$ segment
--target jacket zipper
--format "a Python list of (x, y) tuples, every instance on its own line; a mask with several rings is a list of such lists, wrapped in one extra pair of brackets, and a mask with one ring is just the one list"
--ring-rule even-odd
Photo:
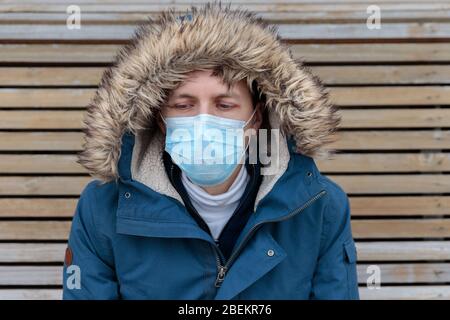
[[(224, 280), (225, 275), (228, 268), (227, 266), (223, 266), (221, 263), (220, 259), (217, 259), (217, 267), (218, 271), (215, 283), (215, 287), (220, 287), (221, 284)], [(246, 198), (243, 202), (242, 200), (239, 206), (235, 211), (236, 212), (239, 210), (242, 205), (246, 200)], [(253, 187), (252, 185), (249, 192), (247, 192), (246, 197), (247, 199)], [(252, 165), (253, 175), (254, 177), (255, 173), (255, 169), (254, 165)], [(224, 230), (222, 230), (218, 238), (220, 238), (220, 236), (223, 231)], [(253, 185), (255, 184), (254, 180), (253, 182)], [(218, 257), (217, 255), (216, 253), (216, 257)]]
[(257, 224), (250, 229), (237, 249), (233, 252), (231, 256), (225, 264), (224, 266), (218, 264), (218, 273), (215, 284), (216, 287), (220, 287), (222, 282), (224, 281), (224, 278), (229, 267), (234, 260), (240, 252), (253, 233), (262, 225), (266, 223), (276, 222), (283, 221), (290, 218), (295, 215), (300, 213), (308, 207), (314, 202), (325, 194), (327, 193), (324, 189), (317, 194), (300, 207), (292, 211), (287, 215), (280, 219), (275, 219), (263, 221)]
[(222, 266), (222, 264), (218, 254), (217, 254), (216, 250), (214, 250), (216, 257), (217, 268), (218, 270), (216, 279), (215, 283), (215, 287), (220, 287), (220, 286), (224, 279), (227, 269), (227, 267), (226, 266)]

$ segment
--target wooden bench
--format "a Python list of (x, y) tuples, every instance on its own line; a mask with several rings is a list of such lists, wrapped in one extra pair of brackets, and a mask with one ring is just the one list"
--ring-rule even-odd
[[(232, 2), (258, 12), (270, 22), (278, 25), (283, 40), (290, 45), (295, 58), (303, 57), (329, 88), (334, 102), (342, 108), (343, 122), (338, 134), (341, 139), (334, 145), (339, 151), (333, 160), (317, 161), (321, 170), (344, 187), (351, 200), (352, 226), (358, 249), (358, 269), (361, 299), (450, 299), (450, 1), (377, 0), (316, 1), (302, 0), (291, 1), (245, 0)], [(137, 22), (172, 5), (181, 10), (186, 9), (190, 1), (159, 0), (157, 5), (141, 0), (134, 0), (132, 4), (114, 0), (78, 0), (82, 11), (82, 28), (70, 31), (66, 26), (68, 0), (53, 2), (40, 0), (4, 1), (0, 2), (0, 299), (60, 299), (63, 255), (73, 213), (80, 191), (91, 178), (74, 160), (81, 145), (81, 120), (84, 109), (94, 92), (104, 68), (108, 66), (120, 45), (125, 44)], [(382, 28), (371, 30), (366, 27), (367, 7), (373, 3), (381, 8)], [(377, 265), (381, 271), (381, 289), (368, 289), (366, 285), (369, 265)]]

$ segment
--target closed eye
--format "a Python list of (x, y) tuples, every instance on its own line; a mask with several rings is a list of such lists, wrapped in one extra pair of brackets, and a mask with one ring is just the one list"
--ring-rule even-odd
[(193, 105), (185, 104), (177, 104), (171, 107), (173, 107), (173, 108), (181, 110), (185, 110), (193, 107)]
[(221, 109), (226, 110), (231, 109), (236, 105), (230, 104), (218, 104), (218, 107)]

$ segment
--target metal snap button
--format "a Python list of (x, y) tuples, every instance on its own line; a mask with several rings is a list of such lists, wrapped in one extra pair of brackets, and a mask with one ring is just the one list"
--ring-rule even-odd
[(270, 257), (274, 256), (275, 253), (274, 250), (271, 249), (267, 251), (267, 255)]
[(307, 176), (310, 177), (312, 176), (312, 172), (307, 172)]
[(128, 198), (126, 199), (130, 198), (131, 195), (130, 192), (125, 192), (125, 198)]

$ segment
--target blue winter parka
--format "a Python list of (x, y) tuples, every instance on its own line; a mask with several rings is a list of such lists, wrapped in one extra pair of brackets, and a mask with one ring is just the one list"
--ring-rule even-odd
[[(156, 192), (141, 183), (130, 178), (130, 164), (134, 138), (133, 134), (125, 134), (119, 166), (121, 177), (118, 182), (110, 182), (102, 185), (96, 180), (91, 181), (82, 192), (73, 221), (68, 246), (71, 253), (71, 270), (65, 263), (63, 275), (64, 286), (63, 299), (355, 299), (359, 299), (356, 268), (357, 253), (351, 231), (349, 202), (346, 193), (334, 182), (319, 172), (312, 158), (291, 151), (287, 169), (258, 205), (238, 239), (228, 262), (222, 263), (220, 254), (212, 237), (201, 228), (179, 201)], [(221, 286), (216, 286), (217, 279), (226, 270)], [(76, 286), (76, 271), (80, 271), (80, 287)]]
[[(314, 160), (334, 138), (340, 119), (337, 108), (329, 101), (327, 91), (320, 81), (300, 60), (296, 59), (275, 28), (254, 13), (241, 8), (236, 9), (216, 3), (191, 8), (188, 15), (180, 17), (173, 11), (166, 11), (140, 25), (128, 44), (120, 50), (112, 64), (104, 73), (94, 97), (87, 107), (83, 125), (84, 140), (78, 161), (93, 178), (82, 190), (72, 222), (62, 275), (63, 299), (359, 299), (356, 265), (357, 253), (351, 230), (349, 198), (342, 188), (319, 171)], [(188, 212), (179, 194), (170, 183), (161, 160), (164, 138), (158, 137), (155, 120), (169, 92), (178, 86), (190, 71), (213, 68), (226, 84), (247, 78), (247, 83), (254, 83), (264, 97), (263, 111), (271, 128), (280, 132), (279, 146), (271, 151), (275, 163), (273, 172), (264, 175), (249, 219), (240, 233), (228, 259), (224, 258), (211, 235), (204, 231)]]

